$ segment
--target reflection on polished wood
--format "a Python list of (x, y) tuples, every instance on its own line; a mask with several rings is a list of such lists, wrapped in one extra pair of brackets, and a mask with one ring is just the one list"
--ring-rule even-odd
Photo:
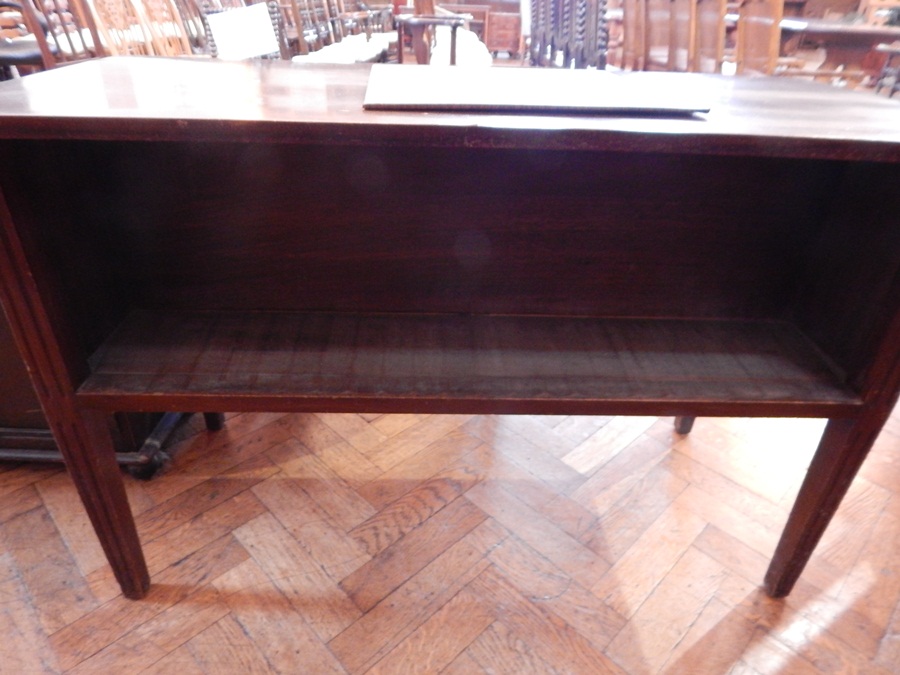
[(900, 416), (891, 419), (792, 596), (778, 602), (762, 595), (758, 581), (821, 429), (819, 421), (699, 418), (689, 436), (674, 434), (672, 418), (311, 414), (231, 414), (223, 433), (209, 434), (198, 415), (180, 430), (172, 470), (150, 482), (125, 482), (157, 584), (142, 604), (122, 599), (65, 474), (57, 467), (0, 465), (0, 570), (4, 591), (0, 662), (13, 673), (116, 672), (233, 674), (251, 672), (366, 673), (693, 673), (895, 673), (900, 654)]

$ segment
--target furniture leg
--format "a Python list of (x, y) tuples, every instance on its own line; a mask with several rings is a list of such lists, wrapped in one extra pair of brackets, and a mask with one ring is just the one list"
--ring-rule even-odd
[(127, 498), (122, 477), (108, 430), (106, 417), (98, 411), (82, 410), (82, 424), (72, 424), (66, 438), (56, 436), (68, 470), (100, 541), (102, 547), (125, 597), (138, 600), (145, 596), (149, 588), (150, 580), (134, 521)]
[(224, 413), (211, 413), (207, 412), (203, 414), (205, 423), (208, 431), (219, 431), (224, 428), (225, 421), (225, 417)]
[(696, 416), (676, 416), (674, 424), (676, 433), (684, 435), (688, 434), (692, 429)]
[(870, 410), (857, 419), (832, 419), (828, 423), (815, 453), (765, 577), (765, 588), (769, 595), (776, 598), (787, 596), (791, 591), (877, 437), (891, 410)]
[(427, 27), (421, 26), (413, 26), (411, 30), (411, 39), (413, 51), (418, 64), (428, 64), (430, 61), (430, 31)]
[[(71, 344), (57, 322), (51, 321), (47, 306), (41, 297), (31, 266), (27, 263), (23, 245), (13, 228), (0, 228), (0, 297), (16, 343), (30, 374), (35, 392), (81, 499), (124, 595), (132, 599), (142, 598), (149, 590), (149, 576), (113, 446), (106, 416), (100, 412), (82, 408), (76, 399), (72, 383), (78, 379), (69, 369), (61, 344)], [(0, 223), (12, 222), (0, 193)]]
[(453, 24), (451, 28), (450, 61), (450, 65), (456, 65), (457, 32), (458, 26)]

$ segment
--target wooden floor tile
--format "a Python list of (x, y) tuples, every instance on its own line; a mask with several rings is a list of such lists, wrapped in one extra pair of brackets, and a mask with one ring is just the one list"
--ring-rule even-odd
[(465, 496), (487, 514), (515, 534), (539, 554), (546, 558), (570, 577), (588, 587), (592, 586), (606, 573), (610, 566), (608, 562), (546, 518), (515, 497), (511, 490), (515, 487), (489, 481), (472, 488)]
[(403, 673), (414, 675), (424, 672), (438, 672), (451, 663), (485, 630), (495, 621), (496, 611), (489, 601), (465, 587), (395, 647), (369, 671), (374, 675), (399, 675)]
[(347, 532), (334, 523), (330, 514), (325, 511), (298, 485), (296, 480), (282, 475), (276, 475), (253, 488), (253, 493), (286, 530), (296, 539), (329, 577), (337, 583), (371, 558), (364, 548)]
[(457, 463), (471, 450), (477, 447), (482, 441), (458, 428), (432, 443), (423, 447), (419, 452), (400, 464), (379, 474), (376, 478), (358, 488), (358, 492), (363, 496), (376, 508), (384, 508), (398, 499), (449, 465)]
[(0, 643), (0, 662), (9, 672), (26, 673), (54, 673), (60, 670), (57, 655), (50, 645), (47, 633), (42, 625), (32, 598), (11, 555), (0, 551), (0, 629), (4, 638)]
[(472, 582), (472, 588), (479, 595), (494, 602), (502, 615), (502, 622), (522, 640), (527, 640), (538, 657), (550, 663), (563, 672), (625, 674), (612, 660), (583, 637), (571, 626), (554, 614), (530, 602), (492, 569), (488, 569)]
[(900, 675), (900, 414), (894, 414), (789, 598), (773, 601), (759, 587), (823, 424), (816, 420), (699, 419), (690, 435), (676, 434), (671, 418), (228, 413), (225, 430), (211, 434), (194, 415), (175, 432), (169, 469), (148, 482), (125, 478), (154, 583), (145, 601), (123, 599), (68, 477), (57, 466), (9, 464), (0, 471), (0, 672), (35, 674), (118, 672), (178, 675), (441, 673), (447, 675), (507, 674), (740, 675)]
[(265, 655), (272, 672), (281, 673), (306, 672), (327, 675), (345, 672), (328, 648), (309, 624), (301, 608), (295, 607), (273, 583), (264, 570), (253, 559), (236, 566), (215, 580), (212, 584), (220, 593), (233, 618), (238, 622), (242, 630)]
[(475, 529), (422, 569), (328, 644), (349, 673), (363, 673), (376, 663), (490, 565), (486, 558), (491, 549), (506, 537), (506, 533), (488, 521)]
[(243, 630), (236, 620), (228, 615), (189, 641), (186, 646), (201, 672), (207, 673), (222, 672), (240, 672), (249, 675), (267, 675), (271, 670), (264, 654)]
[(650, 526), (627, 552), (621, 556), (600, 581), (591, 588), (594, 593), (626, 618), (632, 618), (659, 582), (668, 574), (706, 525), (702, 519), (688, 510), (683, 499), (678, 499)]
[(265, 514), (251, 521), (235, 531), (235, 536), (283, 595), (301, 612), (322, 640), (327, 641), (342, 631), (359, 617), (360, 613), (345, 593), (326, 573), (298, 541), (291, 536), (271, 514)]
[(434, 516), (386, 548), (341, 582), (341, 586), (363, 612), (368, 611), (384, 598), (486, 519), (486, 515), (465, 499), (459, 498), (436, 512)]
[(564, 671), (556, 668), (536, 654), (529, 645), (529, 641), (515, 634), (502, 621), (497, 621), (487, 630), (482, 633), (459, 658), (452, 663), (445, 673), (464, 675), (468, 673), (482, 672), (500, 675), (515, 675), (519, 673), (530, 673), (540, 675), (563, 675)]

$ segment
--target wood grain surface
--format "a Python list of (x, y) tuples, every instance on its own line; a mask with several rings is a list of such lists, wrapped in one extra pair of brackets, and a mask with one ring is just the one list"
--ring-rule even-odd
[(673, 434), (671, 418), (313, 414), (229, 414), (225, 432), (207, 433), (198, 414), (176, 433), (171, 470), (149, 483), (125, 479), (155, 583), (146, 601), (135, 603), (120, 596), (70, 482), (58, 466), (4, 464), (0, 470), (0, 571), (4, 592), (0, 621), (8, 636), (0, 644), (2, 669), (30, 673), (362, 673), (690, 673), (700, 675), (727, 673), (891, 674), (898, 672), (900, 571), (895, 553), (900, 531), (900, 420), (893, 415), (791, 597), (772, 601), (758, 588), (767, 560), (823, 426), (818, 420), (699, 419), (689, 437)]

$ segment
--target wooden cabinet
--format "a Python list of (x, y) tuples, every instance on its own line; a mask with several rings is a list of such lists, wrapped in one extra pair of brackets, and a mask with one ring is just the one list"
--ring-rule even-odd
[[(0, 308), (0, 460), (23, 461), (59, 461), (61, 457), (19, 351), (13, 339), (8, 320)], [(128, 467), (135, 475), (145, 478), (152, 477), (165, 463), (167, 456), (161, 452), (166, 437), (174, 428), (176, 418), (164, 419), (163, 415), (156, 413), (134, 412), (127, 414), (116, 414), (111, 411), (106, 420), (118, 463)], [(144, 442), (153, 434), (154, 442), (145, 447)], [(210, 426), (221, 423), (218, 417)]]
[(50, 452), (55, 452), (56, 448), (53, 438), (34, 392), (25, 367), (13, 341), (9, 326), (4, 314), (0, 311), (0, 456), (17, 457), (37, 451), (41, 455)]
[(466, 14), (472, 17), (469, 23), (469, 27), (485, 44), (490, 52), (496, 56), (498, 52), (507, 52), (514, 58), (522, 52), (522, 22), (518, 2), (511, 3), (495, 0), (481, 4), (440, 4), (441, 7), (455, 13)]
[(521, 17), (520, 13), (497, 12), (491, 11), (485, 42), (489, 51), (496, 55), (499, 52), (507, 52), (515, 59), (522, 51), (522, 32)]
[[(37, 379), (40, 399), (124, 594), (137, 599), (148, 590), (149, 575), (103, 419), (112, 411), (173, 410), (697, 415), (823, 417), (830, 419), (765, 578), (773, 596), (788, 594), (895, 404), (900, 390), (900, 142), (895, 101), (775, 78), (693, 78), (671, 73), (632, 73), (625, 77), (641, 93), (695, 85), (711, 97), (710, 113), (689, 118), (363, 111), (369, 68), (123, 58), (89, 62), (0, 84), (0, 259), (0, 295)], [(75, 102), (58, 95), (60, 90), (96, 92)], [(528, 79), (536, 69), (499, 69)], [(616, 77), (605, 72), (577, 71), (585, 77)]]
[[(0, 395), (0, 428), (31, 429), (47, 429), (47, 425), (34, 392), (25, 367), (14, 343), (5, 315), (0, 311), (0, 381), (2, 388)], [(0, 429), (0, 448), (4, 445), (2, 429)]]
[[(60, 457), (57, 447), (19, 352), (13, 340), (5, 315), (0, 310), (0, 394), (0, 459), (50, 461), (58, 461)], [(161, 459), (149, 454), (139, 455), (144, 440), (151, 434), (162, 416), (150, 413), (133, 413), (109, 416), (109, 429), (119, 462), (129, 466), (139, 475), (150, 477), (161, 465)]]

